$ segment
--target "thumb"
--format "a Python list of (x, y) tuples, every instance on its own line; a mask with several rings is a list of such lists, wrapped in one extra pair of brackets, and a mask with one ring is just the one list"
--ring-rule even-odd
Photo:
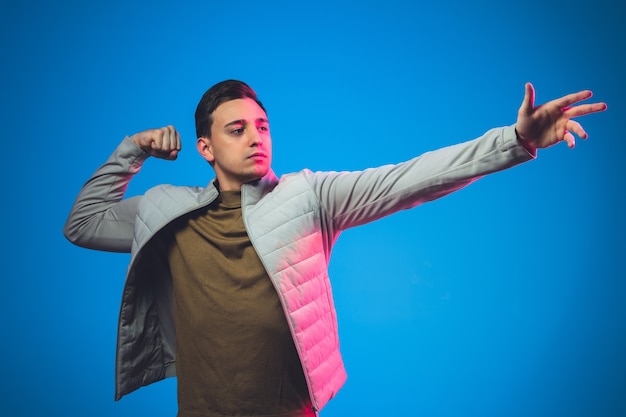
[(520, 114), (528, 115), (532, 114), (533, 108), (534, 110), (535, 93), (533, 85), (529, 81), (525, 85), (525, 93), (524, 98), (519, 110)]

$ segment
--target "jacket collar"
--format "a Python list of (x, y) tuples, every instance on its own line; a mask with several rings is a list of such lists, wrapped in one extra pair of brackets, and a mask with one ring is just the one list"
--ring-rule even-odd
[[(245, 200), (246, 204), (254, 204), (260, 200), (265, 194), (273, 190), (278, 183), (278, 179), (274, 172), (270, 169), (267, 174), (257, 181), (242, 185), (242, 198), (245, 193)], [(201, 205), (207, 204), (213, 201), (219, 194), (219, 186), (215, 177), (200, 193), (198, 197), (198, 203)]]
[(278, 179), (273, 171), (270, 169), (266, 175), (257, 181), (242, 185), (242, 202), (247, 205), (256, 203), (266, 194), (274, 189), (278, 183)]

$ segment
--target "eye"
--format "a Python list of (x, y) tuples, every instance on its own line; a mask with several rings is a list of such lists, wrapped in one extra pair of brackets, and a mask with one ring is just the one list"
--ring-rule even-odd
[(269, 126), (267, 125), (260, 125), (256, 128), (260, 131), (264, 132), (268, 132), (269, 130)]
[(236, 129), (232, 129), (230, 133), (234, 135), (240, 135), (244, 132), (244, 128), (238, 128)]

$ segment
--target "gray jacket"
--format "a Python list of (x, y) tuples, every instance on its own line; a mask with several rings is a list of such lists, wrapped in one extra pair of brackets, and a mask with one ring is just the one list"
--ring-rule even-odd
[[(490, 130), (478, 139), (424, 154), (407, 162), (354, 172), (313, 172), (306, 170), (278, 178), (271, 172), (257, 182), (242, 186), (242, 207), (244, 223), (250, 239), (278, 292), (302, 363), (314, 410), (319, 411), (337, 392), (345, 381), (346, 375), (339, 348), (336, 317), (328, 274), (328, 265), (333, 244), (341, 231), (443, 196), (465, 186), (484, 175), (516, 165), (533, 157), (517, 141), (514, 126)], [(116, 400), (144, 385), (175, 375), (175, 332), (172, 315), (171, 276), (163, 252), (158, 250), (159, 240), (153, 238), (172, 220), (209, 204), (219, 195), (215, 186), (197, 187), (157, 186), (141, 196), (123, 199), (126, 186), (148, 156), (127, 137), (80, 191), (64, 228), (65, 236), (74, 244), (93, 249), (131, 253), (119, 318), (116, 369)]]

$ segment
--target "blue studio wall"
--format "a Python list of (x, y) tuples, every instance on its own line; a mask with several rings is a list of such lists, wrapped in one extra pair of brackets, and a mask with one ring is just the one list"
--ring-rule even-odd
[(274, 170), (279, 174), (300, 170), (352, 170), (398, 162), (436, 148), (474, 138), (490, 128), (514, 123), (527, 80), (535, 84), (538, 103), (586, 88), (610, 106), (607, 112), (580, 119), (591, 137), (572, 150), (562, 145), (540, 152), (537, 160), (488, 177), (450, 196), (342, 234), (330, 262), (348, 382), (321, 416), (626, 416), (626, 302), (624, 166), (626, 147), (623, 131), (626, 61), (626, 13), (622, 4), (608, 1), (445, 2), (373, 1), (258, 2), (162, 1), (50, 2), (27, 0), (0, 5), (3, 161), (0, 167), (5, 186), (2, 208), (3, 268), (0, 307), (4, 388), (0, 393), (0, 416), (175, 416), (176, 408), (175, 378), (144, 388), (114, 403), (113, 378), (117, 315), (128, 255), (96, 252), (74, 247), (60, 233), (77, 190), (127, 134), (172, 123), (180, 130), (184, 148), (177, 162), (150, 160), (127, 191), (134, 196), (159, 183), (206, 185), (213, 173), (195, 152), (193, 111), (204, 90), (220, 80), (236, 77), (254, 86), (269, 111), (274, 143)]

